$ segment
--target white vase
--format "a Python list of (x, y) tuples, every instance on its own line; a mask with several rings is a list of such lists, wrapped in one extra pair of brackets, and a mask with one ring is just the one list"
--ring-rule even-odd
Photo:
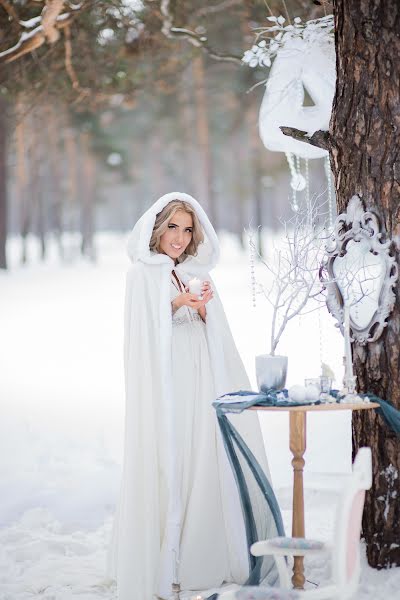
[(255, 360), (256, 366), (256, 370), (257, 384), (260, 391), (265, 392), (269, 389), (273, 388), (279, 390), (285, 388), (286, 377), (287, 373), (288, 357), (284, 356), (276, 356), (267, 354), (265, 355), (258, 355)]

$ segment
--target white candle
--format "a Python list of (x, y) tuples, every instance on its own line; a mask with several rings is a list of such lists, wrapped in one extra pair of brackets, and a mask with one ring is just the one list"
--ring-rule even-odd
[(189, 292), (198, 296), (202, 295), (201, 294), (202, 281), (199, 279), (195, 277), (189, 281)]
[(350, 311), (348, 306), (344, 303), (344, 334), (345, 350), (346, 372), (346, 377), (351, 378), (353, 377), (352, 352), (351, 350), (350, 331)]

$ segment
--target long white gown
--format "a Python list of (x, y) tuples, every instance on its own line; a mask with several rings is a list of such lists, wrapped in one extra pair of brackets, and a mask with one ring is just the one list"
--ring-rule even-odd
[[(177, 427), (177, 446), (178, 468), (183, 519), (181, 525), (180, 558), (178, 569), (178, 579), (183, 590), (195, 590), (219, 587), (223, 582), (230, 580), (228, 548), (225, 532), (222, 502), (220, 491), (217, 445), (218, 424), (212, 403), (216, 396), (214, 388), (205, 328), (205, 324), (197, 311), (184, 306), (176, 311), (172, 319), (172, 367), (174, 398), (176, 403)], [(171, 300), (180, 293), (171, 280)]]

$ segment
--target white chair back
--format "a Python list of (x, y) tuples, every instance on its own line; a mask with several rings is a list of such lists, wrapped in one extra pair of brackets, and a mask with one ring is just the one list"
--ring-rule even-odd
[(360, 538), (363, 510), (366, 490), (370, 489), (372, 482), (372, 465), (371, 448), (364, 447), (359, 449), (353, 465), (353, 472), (342, 493), (336, 513), (335, 539), (333, 544), (332, 569), (333, 582), (341, 589), (341, 599), (350, 598), (355, 592), (360, 578)]

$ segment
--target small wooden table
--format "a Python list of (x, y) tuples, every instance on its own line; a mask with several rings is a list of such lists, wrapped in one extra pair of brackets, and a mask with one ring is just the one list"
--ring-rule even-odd
[[(307, 412), (320, 412), (344, 410), (363, 410), (379, 408), (379, 404), (372, 402), (355, 404), (334, 403), (315, 405), (293, 406), (295, 407), (281, 406), (268, 407), (264, 406), (253, 406), (249, 410), (276, 412), (289, 411), (289, 429), (290, 431), (289, 442), (290, 449), (293, 456), (292, 462), (293, 470), (293, 502), (292, 525), (292, 537), (305, 537), (304, 500), (303, 475), (303, 471), (305, 463), (303, 456), (306, 449), (306, 418)], [(294, 557), (293, 573), (292, 580), (293, 587), (297, 589), (303, 589), (305, 580), (304, 571), (303, 557)]]

